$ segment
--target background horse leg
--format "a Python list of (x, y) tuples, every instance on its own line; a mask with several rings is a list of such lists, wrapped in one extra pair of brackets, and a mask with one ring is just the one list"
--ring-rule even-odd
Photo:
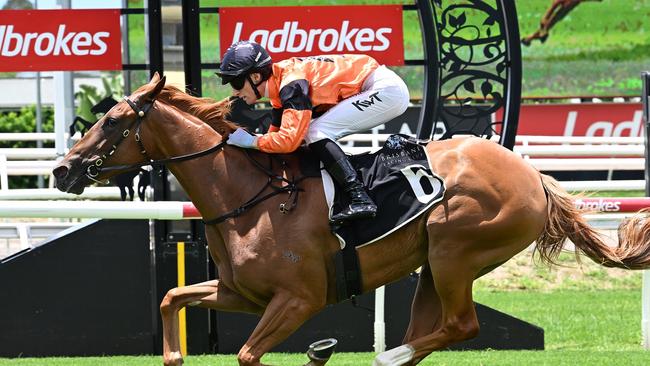
[[(323, 297), (322, 302), (316, 301), (310, 301), (303, 296), (296, 296), (292, 294), (282, 293), (277, 293), (268, 304), (264, 313), (260, 321), (249, 338), (241, 349), (238, 355), (239, 366), (262, 366), (260, 361), (263, 355), (288, 337), (306, 321), (325, 306), (325, 300)], [(324, 365), (327, 360), (325, 362), (318, 364), (310, 362), (309, 365), (319, 366)]]
[(529, 46), (533, 40), (538, 39), (544, 42), (548, 36), (548, 32), (552, 24), (552, 19), (556, 16), (555, 12), (564, 5), (562, 5), (564, 0), (553, 0), (552, 4), (542, 17), (540, 23), (540, 27), (532, 34), (522, 39), (521, 41), (524, 45)]
[(431, 333), (440, 326), (442, 314), (440, 299), (437, 293), (429, 265), (427, 263), (422, 269), (420, 274), (411, 309), (411, 313), (409, 325), (402, 343), (404, 344)]
[(416, 364), (433, 351), (444, 348), (451, 344), (475, 337), (479, 330), (479, 325), (472, 299), (472, 283), (478, 272), (470, 267), (470, 263), (473, 256), (462, 250), (463, 247), (472, 247), (469, 243), (463, 244), (459, 243), (447, 244), (437, 242), (436, 247), (445, 248), (438, 254), (430, 246), (429, 263), (435, 287), (440, 300), (442, 313), (440, 326), (427, 335), (411, 340), (406, 344), (378, 355), (375, 359), (373, 366), (384, 366), (409, 365)]
[(550, 30), (570, 12), (579, 4), (577, 2), (565, 6), (560, 8), (553, 16), (548, 22), (547, 27), (546, 25), (545, 31), (540, 38), (540, 42), (544, 43), (548, 37)]
[(178, 311), (183, 307), (187, 305), (198, 306), (218, 310), (244, 312), (258, 314), (262, 314), (263, 308), (253, 303), (222, 284), (218, 279), (189, 286), (182, 287), (169, 290), (161, 302), (160, 309), (163, 326), (163, 355), (164, 365), (181, 365), (183, 361), (182, 356), (180, 351)]

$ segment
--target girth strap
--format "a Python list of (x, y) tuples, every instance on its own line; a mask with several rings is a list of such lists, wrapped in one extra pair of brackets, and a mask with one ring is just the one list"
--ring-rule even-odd
[(362, 293), (362, 283), (358, 254), (355, 247), (352, 245), (347, 245), (335, 254), (335, 265), (337, 296), (337, 301), (340, 302), (353, 298)]

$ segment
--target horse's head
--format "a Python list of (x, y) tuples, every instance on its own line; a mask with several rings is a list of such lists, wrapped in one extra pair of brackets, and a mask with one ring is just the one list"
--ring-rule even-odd
[(104, 180), (120, 172), (116, 170), (107, 171), (101, 169), (110, 166), (136, 164), (147, 160), (139, 134), (142, 123), (148, 118), (148, 112), (158, 95), (165, 85), (165, 77), (160, 78), (157, 72), (150, 82), (137, 90), (130, 96), (121, 101), (100, 119), (69, 152), (61, 162), (54, 168), (53, 173), (57, 188), (62, 191), (78, 194), (82, 193), (85, 187), (94, 181)]

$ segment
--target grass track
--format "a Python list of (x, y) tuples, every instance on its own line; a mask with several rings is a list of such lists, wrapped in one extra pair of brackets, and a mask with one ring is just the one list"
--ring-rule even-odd
[[(640, 288), (640, 273), (635, 273), (623, 290), (495, 291), (483, 288), (476, 291), (476, 300), (541, 326), (545, 329), (547, 351), (487, 351), (465, 352), (437, 352), (424, 360), (421, 365), (570, 365), (650, 365), (650, 352), (644, 352), (641, 347), (640, 319), (641, 315)], [(0, 366), (105, 366), (114, 365), (137, 366), (160, 365), (162, 360), (158, 355), (137, 357), (92, 357), (88, 358), (0, 359)], [(328, 365), (335, 366), (347, 366), (370, 365), (373, 357), (373, 353), (340, 353), (335, 355)], [(186, 366), (236, 365), (235, 355), (206, 356), (191, 356), (187, 358)], [(304, 355), (270, 354), (264, 358), (264, 362), (276, 365), (302, 365), (306, 360)], [(609, 279), (596, 277), (586, 281), (596, 284), (600, 281), (609, 283)]]
[[(643, 366), (650, 364), (650, 354), (646, 351), (591, 351), (569, 350), (567, 351), (488, 351), (456, 352), (441, 352), (430, 356), (419, 364), (425, 366), (522, 366), (526, 365), (545, 366), (569, 366), (586, 365), (603, 366), (610, 365)], [(0, 360), (0, 366), (8, 365), (33, 366), (158, 366), (162, 364), (160, 357), (146, 356), (140, 357), (81, 358), (39, 359), (29, 359), (13, 361)], [(370, 365), (374, 355), (370, 353), (346, 353), (344, 354), (335, 354), (334, 358), (326, 365), (330, 366), (351, 366)], [(232, 356), (190, 356), (185, 365), (192, 366), (225, 366), (236, 365), (236, 359)], [(265, 358), (265, 362), (269, 362), (276, 365), (302, 365), (306, 360), (306, 356), (298, 355), (272, 354)]]

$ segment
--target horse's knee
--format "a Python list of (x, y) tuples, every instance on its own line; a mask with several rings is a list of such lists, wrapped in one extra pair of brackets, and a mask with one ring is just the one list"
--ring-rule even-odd
[(168, 291), (162, 300), (160, 304), (160, 312), (164, 314), (173, 310), (174, 301), (177, 295), (178, 288), (173, 288)]

